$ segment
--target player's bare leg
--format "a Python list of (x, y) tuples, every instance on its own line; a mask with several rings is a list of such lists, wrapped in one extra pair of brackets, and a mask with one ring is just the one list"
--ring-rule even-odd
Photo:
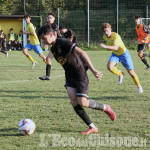
[(45, 63), (46, 65), (47, 63), (46, 58), (43, 53), (38, 55), (40, 56), (38, 57), (41, 57)]
[(25, 48), (23, 50), (24, 55), (26, 55), (28, 59), (32, 62), (31, 66), (31, 70), (37, 63), (28, 52), (28, 50), (29, 49)]
[(83, 132), (81, 132), (81, 134), (85, 134), (96, 133), (98, 132), (98, 130), (95, 126), (91, 121), (86, 113), (82, 107), (86, 107), (95, 109), (104, 111), (110, 118), (113, 122), (114, 121), (116, 117), (114, 112), (110, 107), (109, 105), (104, 105), (97, 102), (93, 100), (90, 100), (86, 97), (78, 97), (76, 96), (77, 92), (76, 94), (76, 89), (71, 87), (67, 87), (68, 94), (71, 101), (72, 107), (73, 105), (74, 109), (79, 116), (89, 127), (89, 129), (87, 131)]
[(89, 129), (85, 132), (81, 132), (81, 134), (85, 134), (96, 133), (98, 132), (98, 130), (92, 122), (89, 117), (85, 111), (78, 103), (76, 93), (76, 89), (71, 87), (67, 87), (67, 89), (68, 95), (71, 101), (71, 103), (75, 111), (78, 115), (89, 127)]
[(145, 69), (150, 69), (150, 67), (146, 60), (144, 56), (144, 54), (143, 50), (140, 50), (138, 53), (138, 55), (143, 63), (148, 67)]
[(120, 85), (122, 82), (124, 75), (124, 73), (118, 70), (117, 66), (116, 68), (116, 63), (117, 62), (109, 61), (107, 65), (108, 70), (114, 74), (118, 75), (119, 77), (118, 81), (118, 85)]

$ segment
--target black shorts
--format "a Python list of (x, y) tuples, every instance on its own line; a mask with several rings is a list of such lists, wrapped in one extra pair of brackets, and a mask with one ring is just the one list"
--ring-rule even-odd
[(77, 93), (77, 95), (76, 93), (77, 97), (87, 97), (88, 99), (89, 89), (89, 81), (87, 76), (86, 78), (83, 79), (85, 80), (76, 80), (71, 78), (67, 78), (66, 81), (65, 87), (68, 88), (66, 87), (71, 87), (76, 89)]
[(137, 52), (138, 52), (142, 50), (143, 52), (145, 44), (138, 44)]

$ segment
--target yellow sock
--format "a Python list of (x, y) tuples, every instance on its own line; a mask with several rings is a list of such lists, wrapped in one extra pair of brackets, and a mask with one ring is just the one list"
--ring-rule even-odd
[(123, 75), (122, 74), (118, 69), (117, 67), (113, 67), (115, 68), (111, 71), (114, 75), (115, 74), (119, 76)]
[(137, 86), (141, 86), (140, 85), (139, 81), (138, 76), (135, 76), (134, 78), (133, 76), (133, 80)]
[(150, 51), (150, 47), (148, 47), (149, 53)]
[(47, 63), (46, 59), (43, 59), (43, 60), (45, 63), (46, 65)]
[(26, 57), (33, 63), (36, 61), (32, 58), (32, 56), (31, 55)]

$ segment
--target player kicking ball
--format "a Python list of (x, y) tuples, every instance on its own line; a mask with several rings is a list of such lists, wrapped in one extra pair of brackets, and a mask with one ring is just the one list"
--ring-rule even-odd
[(111, 25), (108, 23), (103, 23), (101, 28), (104, 34), (103, 38), (107, 43), (107, 45), (106, 45), (102, 43), (99, 45), (103, 48), (107, 48), (106, 49), (112, 50), (112, 54), (108, 62), (107, 66), (108, 70), (114, 74), (118, 75), (119, 77), (118, 84), (120, 85), (122, 82), (124, 75), (124, 73), (118, 70), (119, 69), (115, 66), (120, 62), (121, 62), (123, 66), (127, 69), (128, 72), (131, 76), (136, 85), (137, 85), (138, 89), (138, 93), (143, 93), (142, 86), (140, 85), (138, 77), (134, 71), (134, 68), (131, 57), (129, 52), (125, 46), (121, 38), (118, 33), (112, 32), (112, 30)]
[[(65, 71), (66, 84), (65, 85), (66, 88), (73, 107), (78, 116), (89, 126), (89, 129), (86, 131), (80, 133), (83, 134), (97, 133), (99, 131), (98, 130), (94, 124), (92, 122), (87, 114), (83, 108), (84, 107), (92, 108), (98, 110), (104, 111), (110, 118), (113, 122), (114, 121), (116, 117), (114, 112), (109, 105), (105, 104), (101, 104), (97, 102), (94, 100), (90, 100), (88, 97), (88, 93), (89, 89), (88, 86), (89, 82), (87, 74), (83, 64), (81, 60), (81, 58), (86, 62), (89, 68), (96, 78), (100, 80), (102, 77), (102, 73), (95, 69), (87, 54), (83, 50), (76, 46), (76, 44), (66, 39), (62, 38), (57, 38), (57, 37), (52, 29), (53, 28), (49, 25), (44, 25), (39, 29), (38, 33), (38, 37), (41, 38), (43, 43), (47, 44), (52, 46), (48, 56), (51, 64), (51, 61), (53, 57), (55, 58), (57, 62), (61, 64)], [(80, 55), (80, 57), (77, 56)]]
[(31, 18), (29, 14), (25, 14), (27, 15), (24, 15), (24, 18), (27, 24), (28, 25), (26, 27), (27, 31), (23, 31), (23, 34), (25, 34), (29, 35), (30, 39), (30, 43), (29, 43), (24, 47), (23, 52), (32, 63), (31, 66), (31, 70), (37, 63), (38, 62), (34, 60), (32, 56), (28, 53), (28, 50), (32, 50), (32, 48), (35, 52), (36, 53), (42, 58), (46, 65), (46, 62), (47, 64), (46, 58), (43, 54), (43, 51), (40, 45), (40, 43), (34, 28), (33, 24), (30, 22)]

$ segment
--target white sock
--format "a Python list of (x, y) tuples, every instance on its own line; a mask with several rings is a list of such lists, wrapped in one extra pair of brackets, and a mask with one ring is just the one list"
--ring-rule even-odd
[(104, 104), (104, 111), (106, 108), (106, 104)]
[(92, 123), (88, 126), (95, 128), (96, 129), (97, 129), (95, 125)]

